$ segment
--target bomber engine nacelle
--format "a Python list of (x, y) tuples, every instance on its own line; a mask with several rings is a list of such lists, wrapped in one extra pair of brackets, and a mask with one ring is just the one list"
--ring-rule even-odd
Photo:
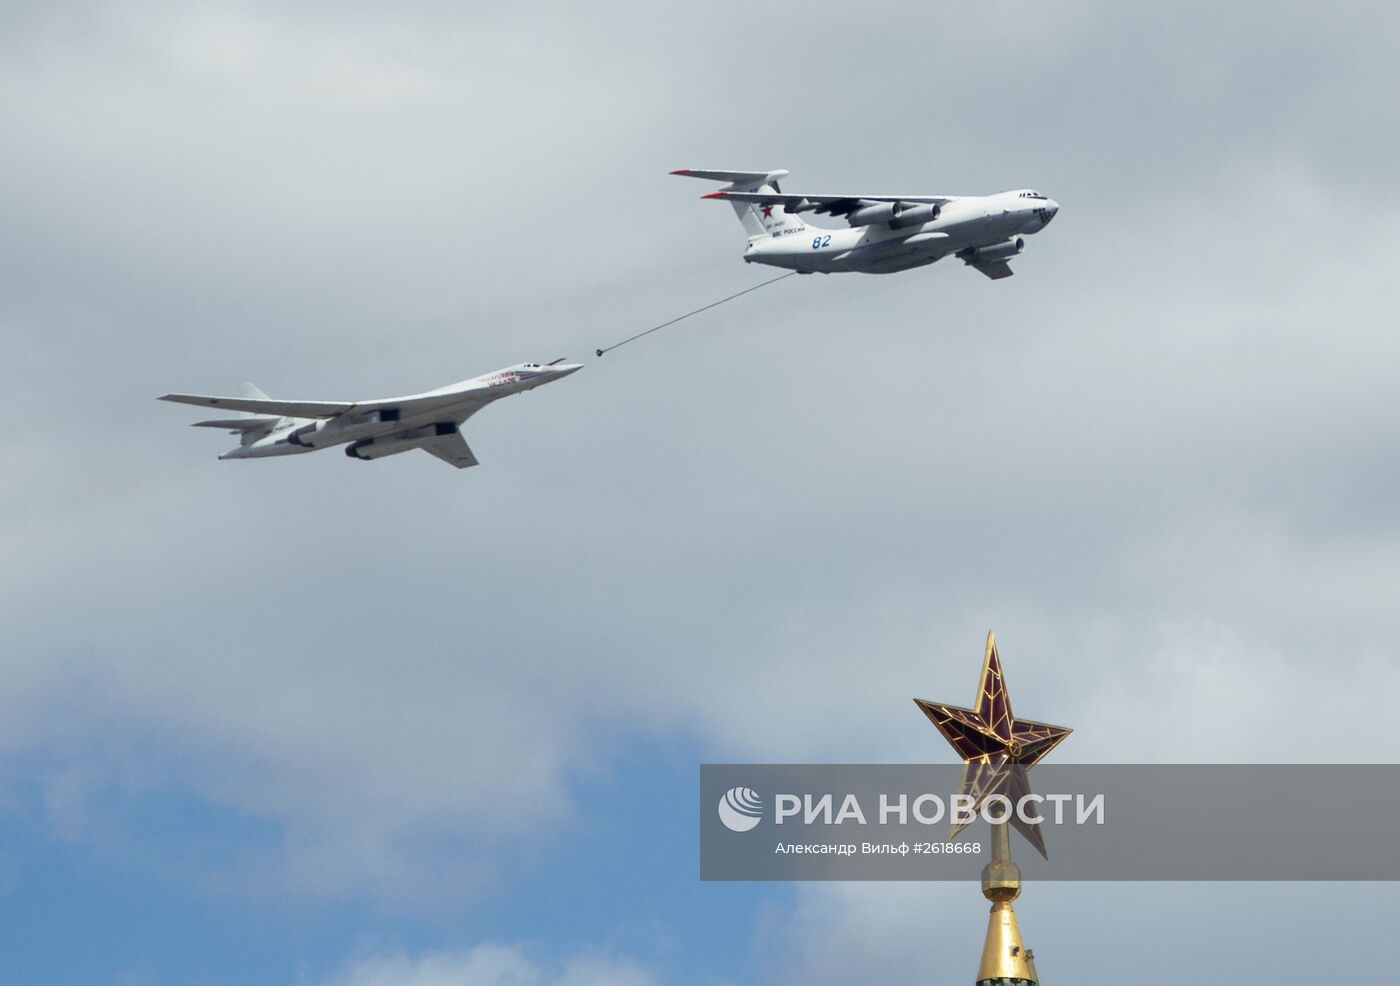
[(898, 212), (890, 222), (891, 227), (898, 229), (919, 225), (938, 219), (940, 208), (937, 204), (927, 204), (906, 208)]
[(327, 426), (327, 420), (318, 420), (295, 429), (287, 435), (286, 441), (291, 444), (307, 448), (311, 448), (317, 446), (313, 437)]
[(352, 458), (369, 461), (408, 451), (422, 444), (421, 440), (384, 440), (365, 439), (354, 442), (346, 447), (346, 455)]
[(348, 457), (364, 460), (373, 460), (405, 452), (421, 446), (439, 437), (451, 434), (457, 431), (457, 426), (451, 422), (441, 422), (415, 429), (408, 433), (375, 439), (364, 439), (354, 442), (347, 446), (345, 452)]
[(893, 221), (900, 213), (900, 204), (896, 202), (879, 202), (863, 206), (854, 210), (847, 215), (848, 222), (853, 226), (860, 226)]
[(1011, 238), (1004, 242), (978, 248), (970, 252), (973, 260), (980, 261), (997, 261), (1006, 260), (1016, 256), (1022, 252), (1025, 242), (1023, 237), (1017, 236)]

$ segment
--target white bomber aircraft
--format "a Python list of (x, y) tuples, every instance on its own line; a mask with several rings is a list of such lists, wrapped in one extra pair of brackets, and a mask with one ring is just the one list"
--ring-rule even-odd
[(333, 402), (273, 400), (250, 384), (244, 385), (245, 397), (224, 397), (178, 394), (163, 395), (160, 400), (245, 412), (243, 417), (196, 422), (195, 427), (223, 428), (241, 436), (241, 446), (221, 455), (220, 459), (258, 458), (302, 453), (344, 444), (347, 456), (368, 461), (419, 448), (456, 467), (465, 468), (479, 464), (458, 429), (463, 422), (491, 402), (557, 380), (580, 369), (583, 364), (568, 364), (558, 359), (551, 364), (519, 364), (418, 395), (358, 402)]
[[(1041, 231), (1055, 216), (1059, 204), (1032, 189), (1018, 189), (985, 196), (927, 195), (851, 195), (781, 193), (778, 182), (788, 171), (757, 172), (681, 169), (671, 174), (727, 182), (727, 187), (702, 197), (729, 200), (750, 237), (744, 260), (802, 272), (838, 272), (891, 273), (933, 263), (952, 254), (992, 279), (1012, 276), (1008, 261), (1024, 249), (1024, 236)], [(844, 217), (852, 228), (834, 229), (807, 226), (799, 216), (804, 212)]]

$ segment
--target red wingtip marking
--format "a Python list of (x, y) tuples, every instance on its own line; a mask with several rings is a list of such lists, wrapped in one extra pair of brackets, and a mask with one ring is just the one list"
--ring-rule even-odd
[(673, 170), (669, 172), (672, 175), (680, 175), (689, 174), (692, 169), (685, 168)]
[(702, 195), (702, 199), (721, 198), (726, 198), (726, 191), (716, 191)]

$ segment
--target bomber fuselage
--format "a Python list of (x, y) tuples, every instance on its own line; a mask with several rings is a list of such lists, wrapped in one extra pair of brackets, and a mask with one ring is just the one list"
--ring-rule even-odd
[(398, 406), (382, 407), (377, 405), (398, 403), (393, 399), (369, 402), (363, 409), (354, 408), (329, 418), (284, 417), (266, 432), (253, 440), (220, 456), (224, 459), (258, 458), (303, 453), (338, 445), (368, 441), (420, 429), (425, 440), (433, 436), (429, 426), (451, 424), (453, 429), (487, 404), (508, 396), (530, 390), (574, 371), (579, 366), (544, 366), (536, 364), (520, 364), (401, 400), (410, 409), (417, 398), (442, 396), (450, 399), (429, 409), (415, 412)]

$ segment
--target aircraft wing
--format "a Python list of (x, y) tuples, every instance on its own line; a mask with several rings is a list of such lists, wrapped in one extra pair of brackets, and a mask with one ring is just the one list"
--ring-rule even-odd
[(450, 390), (446, 392), (358, 402), (337, 402), (280, 400), (268, 398), (251, 398), (172, 394), (163, 395), (160, 400), (257, 414), (306, 418), (331, 418), (349, 412), (397, 411), (402, 414), (420, 414), (440, 406), (445, 408), (450, 406), (459, 413), (462, 406), (467, 404), (472, 414), (487, 402), (483, 400), (473, 405), (462, 392)]
[(455, 432), (434, 439), (420, 446), (425, 451), (443, 461), (460, 469), (478, 465), (478, 461), (468, 446), (460, 432)]
[(1012, 276), (1014, 272), (1010, 267), (1008, 262), (1004, 260), (997, 261), (967, 261), (967, 263), (991, 279), (1000, 279)]
[(267, 398), (243, 398), (177, 394), (168, 394), (158, 398), (162, 400), (205, 407), (289, 417), (327, 418), (336, 416), (357, 406), (353, 403), (275, 400)]
[(879, 203), (898, 203), (908, 205), (943, 205), (960, 197), (951, 195), (848, 195), (781, 193), (775, 192), (721, 190), (707, 194), (702, 198), (714, 198), (765, 205), (782, 205), (788, 213), (810, 211), (820, 214), (843, 215), (868, 205)]

